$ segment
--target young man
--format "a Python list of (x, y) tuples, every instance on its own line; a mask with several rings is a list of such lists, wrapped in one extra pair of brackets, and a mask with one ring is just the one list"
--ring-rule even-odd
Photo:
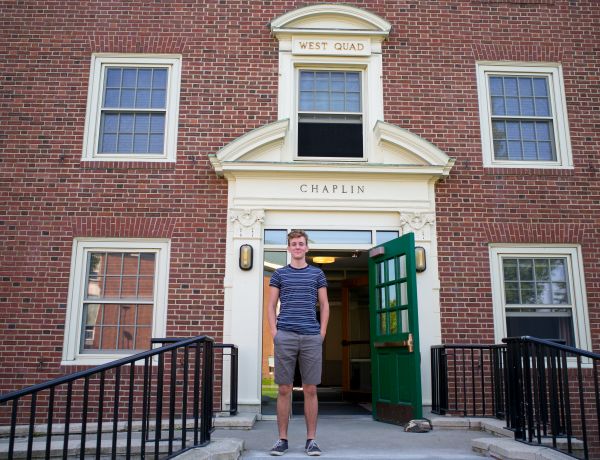
[[(277, 419), (279, 434), (279, 439), (270, 451), (271, 455), (283, 455), (288, 448), (287, 434), (291, 402), (291, 396), (295, 367), (298, 359), (301, 373), (304, 397), (304, 408), (307, 436), (305, 451), (310, 456), (321, 456), (321, 451), (315, 440), (318, 413), (317, 386), (321, 381), (322, 363), (322, 344), (325, 337), (329, 316), (329, 308), (326, 277), (321, 269), (308, 265), (306, 255), (309, 249), (307, 234), (301, 230), (292, 230), (288, 235), (288, 251), (291, 255), (291, 263), (275, 271), (270, 281), (270, 292), (267, 312), (271, 333), (273, 337), (275, 349), (275, 381), (279, 386), (277, 402)], [(320, 306), (320, 325), (317, 320), (316, 313), (317, 299)], [(276, 318), (276, 307), (280, 300), (280, 313)]]

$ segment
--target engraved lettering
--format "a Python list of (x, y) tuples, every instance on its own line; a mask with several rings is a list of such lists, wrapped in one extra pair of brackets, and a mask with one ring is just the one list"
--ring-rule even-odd
[(319, 193), (319, 189), (318, 185), (312, 185), (312, 190), (310, 190), (314, 193)]
[(306, 193), (308, 188), (307, 184), (303, 184), (301, 185), (300, 186), (300, 191), (304, 193)]
[(364, 186), (359, 186), (361, 185), (357, 186), (358, 190), (358, 193), (364, 193), (365, 191)]

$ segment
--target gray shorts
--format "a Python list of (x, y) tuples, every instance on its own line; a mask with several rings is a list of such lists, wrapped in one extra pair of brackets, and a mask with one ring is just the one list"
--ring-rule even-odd
[(279, 329), (274, 339), (275, 369), (275, 383), (280, 384), (293, 384), (296, 362), (298, 359), (303, 384), (317, 385), (321, 383), (322, 363), (322, 346), (323, 340), (321, 334), (311, 335), (304, 335)]

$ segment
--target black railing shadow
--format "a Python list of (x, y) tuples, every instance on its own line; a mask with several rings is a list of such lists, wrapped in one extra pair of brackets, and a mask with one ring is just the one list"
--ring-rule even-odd
[[(55, 450), (62, 450), (62, 458), (77, 455), (82, 458), (120, 455), (159, 458), (167, 458), (192, 448), (208, 444), (213, 427), (214, 344), (212, 337), (198, 336), (140, 353), (86, 370), (61, 377), (11, 393), (0, 396), (0, 405), (8, 406), (10, 422), (8, 458), (14, 458), (17, 435), (20, 439), (20, 454), (32, 459), (35, 450), (45, 449), (45, 458), (61, 454)], [(118, 447), (117, 432), (126, 432), (125, 447)], [(37, 440), (44, 436), (45, 448)], [(62, 441), (57, 447), (53, 440)], [(175, 431), (181, 432), (176, 438)]]

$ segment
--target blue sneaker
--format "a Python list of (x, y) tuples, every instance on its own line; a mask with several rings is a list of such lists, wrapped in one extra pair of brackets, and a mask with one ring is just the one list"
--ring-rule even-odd
[(280, 456), (284, 454), (288, 449), (288, 441), (284, 439), (279, 439), (273, 446), (270, 451), (270, 455), (275, 456)]
[(314, 439), (311, 439), (306, 441), (305, 452), (306, 452), (308, 456), (320, 456), (322, 452), (318, 445)]

